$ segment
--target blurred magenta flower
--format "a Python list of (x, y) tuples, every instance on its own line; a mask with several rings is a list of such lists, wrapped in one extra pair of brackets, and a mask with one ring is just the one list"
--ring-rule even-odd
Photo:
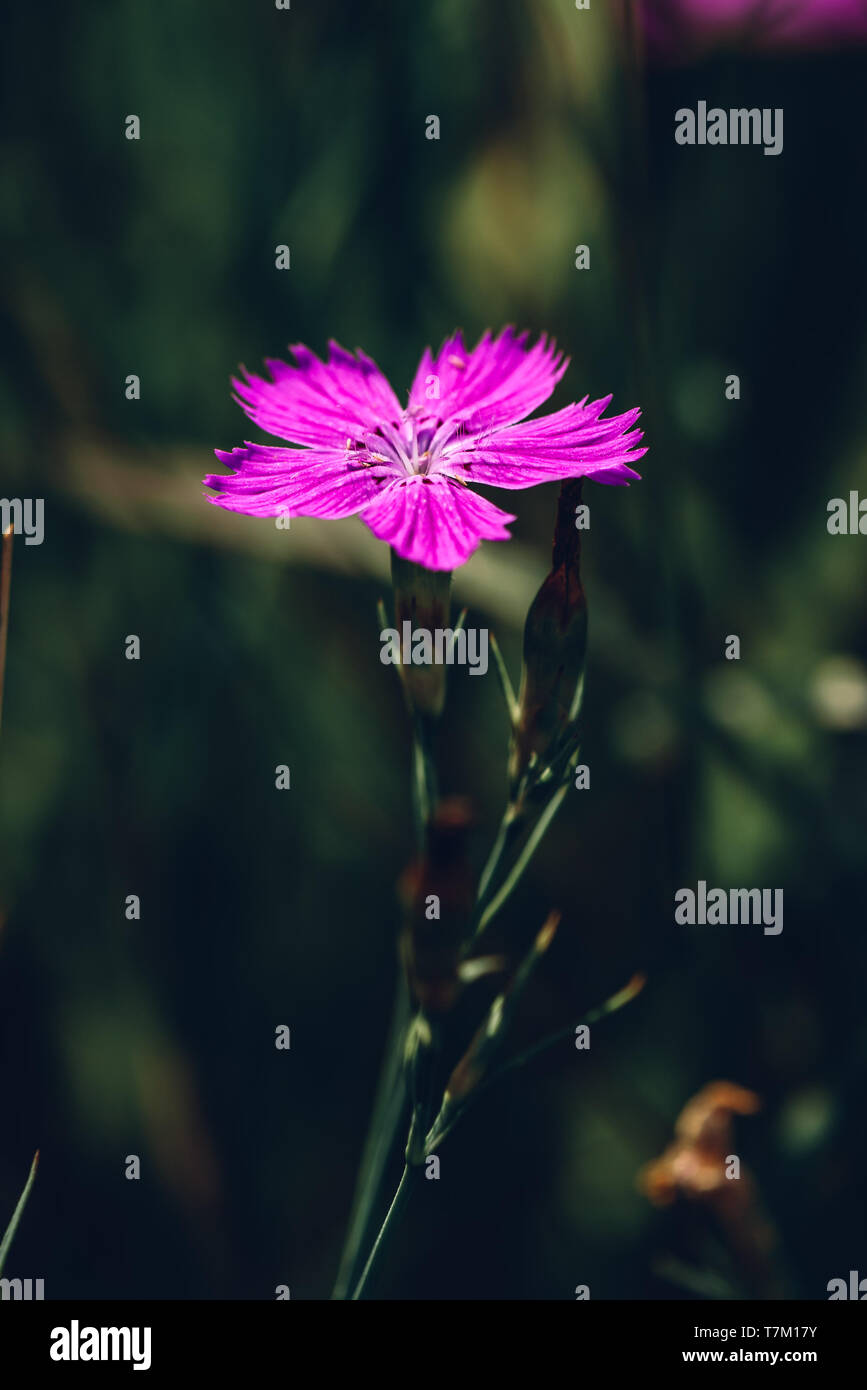
[(612, 397), (572, 404), (555, 413), (527, 421), (526, 417), (549, 397), (569, 363), (544, 336), (528, 348), (527, 335), (506, 327), (495, 340), (486, 332), (473, 350), (467, 350), (459, 332), (445, 342), (436, 357), (425, 349), (404, 409), (377, 365), (360, 351), (354, 355), (331, 341), (327, 363), (301, 345), (291, 347), (296, 366), (277, 360), (266, 361), (273, 380), (248, 374), (233, 383), (239, 404), (260, 428), (299, 447), (284, 448), (248, 443), (229, 452), (214, 451), (235, 472), (203, 479), (220, 494), (208, 499), (218, 506), (255, 516), (304, 515), (336, 519), (356, 514), (402, 558), (433, 570), (450, 571), (466, 561), (482, 540), (508, 540), (507, 523), (516, 519), (470, 489), (470, 483), (517, 489), (568, 477), (589, 477), (599, 482), (622, 485), (639, 476), (629, 465), (646, 453), (635, 425), (641, 410), (601, 419)]
[(651, 56), (676, 60), (694, 57), (696, 53), (719, 44), (759, 49), (831, 47), (867, 41), (867, 0), (640, 0), (642, 22)]

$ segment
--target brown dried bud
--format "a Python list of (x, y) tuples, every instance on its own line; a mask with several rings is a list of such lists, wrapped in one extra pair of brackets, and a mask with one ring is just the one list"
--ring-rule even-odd
[(702, 1199), (728, 1186), (725, 1172), (726, 1160), (733, 1148), (733, 1114), (753, 1114), (760, 1108), (761, 1102), (754, 1093), (730, 1082), (715, 1082), (704, 1087), (684, 1108), (675, 1125), (675, 1139), (659, 1159), (648, 1165), (639, 1176), (640, 1185), (655, 1205), (668, 1205), (679, 1195)]
[(754, 1114), (762, 1103), (754, 1093), (727, 1081), (708, 1084), (684, 1108), (676, 1124), (674, 1140), (659, 1159), (643, 1168), (638, 1184), (655, 1205), (666, 1206), (683, 1197), (710, 1215), (724, 1237), (741, 1285), (750, 1297), (783, 1298), (785, 1281), (775, 1259), (776, 1232), (763, 1210), (755, 1182), (749, 1172), (742, 1168), (734, 1147), (733, 1116)]

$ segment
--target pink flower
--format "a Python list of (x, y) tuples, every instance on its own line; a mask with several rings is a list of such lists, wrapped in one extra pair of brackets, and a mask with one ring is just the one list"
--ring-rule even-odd
[(863, 0), (641, 0), (640, 13), (652, 57), (686, 59), (696, 56), (698, 51), (723, 43), (745, 48), (766, 49), (835, 47), (867, 41), (867, 3)]
[(336, 519), (356, 514), (403, 558), (432, 570), (450, 571), (467, 560), (482, 540), (509, 540), (506, 524), (516, 519), (471, 489), (470, 483), (517, 489), (563, 478), (586, 476), (607, 484), (625, 484), (639, 476), (629, 465), (644, 454), (636, 424), (639, 409), (602, 420), (611, 397), (588, 403), (587, 399), (532, 421), (525, 418), (549, 397), (569, 363), (544, 336), (529, 348), (526, 335), (507, 328), (494, 340), (488, 332), (470, 352), (457, 332), (434, 357), (426, 348), (404, 409), (375, 363), (359, 351), (354, 355), (331, 341), (327, 363), (301, 345), (291, 348), (296, 366), (274, 359), (266, 362), (273, 380), (248, 374), (233, 382), (238, 402), (259, 428), (301, 447), (278, 447), (249, 443), (230, 452), (214, 451), (235, 472), (203, 479), (220, 494), (208, 499), (218, 506), (255, 516), (304, 515)]

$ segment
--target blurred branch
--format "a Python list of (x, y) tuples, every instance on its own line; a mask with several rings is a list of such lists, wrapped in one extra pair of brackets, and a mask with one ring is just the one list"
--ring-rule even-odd
[[(292, 516), (290, 528), (281, 531), (266, 520), (240, 517), (208, 504), (201, 478), (211, 464), (205, 451), (179, 448), (152, 454), (132, 452), (109, 439), (76, 434), (58, 442), (58, 455), (64, 460), (58, 482), (65, 491), (105, 523), (121, 529), (172, 536), (182, 541), (238, 551), (294, 566), (305, 566), (370, 577), (389, 584), (389, 550), (358, 520), (348, 520), (336, 527), (334, 521)], [(515, 541), (508, 543), (508, 555), (498, 553), (499, 546), (486, 546), (455, 574), (454, 587), (463, 603), (482, 608), (517, 629), (523, 623), (528, 593), (538, 585), (540, 565), (532, 549)]]
[[(264, 521), (229, 514), (207, 504), (200, 480), (208, 463), (205, 454), (193, 448), (134, 452), (105, 437), (76, 434), (55, 441), (55, 456), (61, 460), (60, 487), (107, 525), (141, 533), (169, 536), (183, 542), (226, 549), (277, 562), (388, 581), (388, 551), (361, 522), (345, 521), (338, 529), (333, 521), (293, 517), (290, 530), (280, 530)], [(834, 834), (847, 862), (852, 858), (851, 830), (837, 810), (810, 783), (809, 770), (758, 751), (750, 740), (735, 738), (706, 707), (699, 689), (675, 669), (674, 661), (655, 640), (637, 632), (618, 597), (594, 577), (594, 660), (628, 680), (630, 687), (653, 692), (675, 712), (683, 735), (724, 753), (737, 773), (776, 810), (798, 815), (804, 825), (819, 825), (832, 853)], [(541, 567), (533, 549), (514, 540), (505, 545), (486, 545), (454, 574), (455, 596), (518, 631), (523, 625), (528, 594), (538, 586)], [(773, 700), (776, 696), (760, 670), (753, 668), (752, 675)]]

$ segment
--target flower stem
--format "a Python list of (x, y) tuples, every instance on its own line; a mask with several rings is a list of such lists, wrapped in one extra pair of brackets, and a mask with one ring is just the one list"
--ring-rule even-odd
[(410, 1191), (411, 1169), (406, 1166), (391, 1204), (384, 1220), (358, 1283), (352, 1296), (353, 1301), (361, 1299), (364, 1295), (371, 1276), (382, 1256), (394, 1231), (396, 1221), (405, 1206)]
[(358, 1276), (360, 1260), (369, 1239), (372, 1215), (382, 1187), (384, 1173), (405, 1113), (406, 1090), (403, 1080), (403, 1057), (405, 1037), (410, 1014), (410, 1002), (405, 976), (401, 970), (398, 982), (391, 1025), (372, 1114), (365, 1143), (348, 1230), (332, 1298), (336, 1300), (346, 1300)]
[(479, 908), (483, 907), (487, 900), (490, 887), (508, 845), (515, 835), (517, 828), (516, 817), (512, 814), (512, 807), (511, 802), (502, 817), (496, 839), (479, 880), (477, 899)]
[(517, 885), (561, 804), (568, 789), (568, 783), (559, 788), (546, 804), (515, 862), (499, 889), (481, 912), (476, 929), (475, 936), (480, 935), (488, 924), (504, 905)]
[[(346, 1299), (357, 1276), (359, 1262), (368, 1242), (372, 1218), (382, 1187), (383, 1177), (405, 1119), (407, 1090), (404, 1075), (405, 1048), (411, 1009), (408, 985), (404, 970), (400, 968), (391, 1028), (362, 1159), (348, 1232), (332, 1297), (336, 1300)], [(437, 803), (437, 782), (431, 747), (432, 721), (415, 710), (412, 719), (412, 795), (418, 854), (425, 852), (428, 827)]]
[(438, 794), (436, 773), (432, 753), (432, 728), (430, 720), (416, 712), (413, 716), (413, 748), (412, 752), (413, 766), (413, 803), (418, 853), (423, 854), (425, 847), (428, 827), (437, 803)]
[(39, 1151), (37, 1150), (34, 1156), (27, 1180), (8, 1226), (0, 1242), (0, 1272), (1, 1274), (10, 1248), (35, 1180), (39, 1158)]

